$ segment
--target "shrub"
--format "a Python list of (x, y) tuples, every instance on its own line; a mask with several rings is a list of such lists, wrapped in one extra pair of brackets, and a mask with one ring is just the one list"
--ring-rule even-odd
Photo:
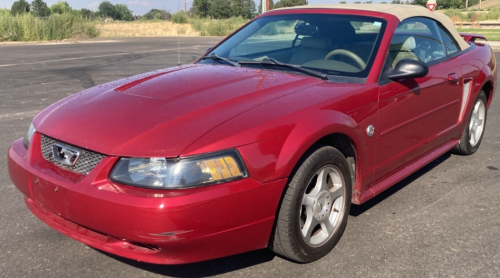
[(489, 13), (485, 14), (485, 19), (483, 20), (499, 20), (500, 18), (500, 7), (489, 8)]
[(9, 17), (10, 15), (10, 10), (4, 8), (0, 8), (0, 17)]
[(170, 20), (172, 16), (170, 13), (164, 10), (154, 9), (152, 9), (141, 18), (144, 20)]
[(468, 13), (469, 21), (472, 22), (476, 22), (480, 20), (480, 15), (476, 13)]
[(171, 18), (172, 22), (176, 23), (183, 24), (188, 22), (188, 19), (186, 15), (183, 11), (179, 11), (179, 12), (173, 14)]
[(460, 21), (468, 21), (469, 19), (467, 15), (461, 13), (460, 10), (454, 9), (448, 9), (444, 11), (444, 14), (451, 18), (453, 22)]
[(70, 13), (52, 15), (48, 18), (38, 18), (28, 13), (9, 18), (0, 18), (0, 41), (34, 41), (59, 40), (73, 38), (92, 38), (97, 36), (98, 32), (96, 27), (96, 23)]
[(196, 31), (200, 32), (200, 36), (227, 36), (247, 22), (248, 20), (244, 19), (240, 16), (238, 17), (233, 17), (226, 19), (214, 20), (207, 18), (193, 18), (188, 21), (193, 27)]

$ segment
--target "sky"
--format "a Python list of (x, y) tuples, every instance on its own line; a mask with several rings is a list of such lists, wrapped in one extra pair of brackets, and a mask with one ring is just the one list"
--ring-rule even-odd
[[(143, 15), (152, 9), (164, 9), (172, 13), (174, 13), (184, 8), (184, 0), (108, 0), (113, 4), (126, 4), (133, 13), (135, 15)], [(99, 5), (101, 1), (91, 0), (66, 0), (73, 9), (80, 9), (85, 8), (97, 11)], [(314, 4), (339, 3), (341, 0), (308, 0), (308, 4)], [(0, 8), (4, 8), (11, 9), (14, 0), (0, 0)], [(61, 0), (44, 0), (49, 7)], [(193, 0), (186, 0), (186, 5), (188, 10), (191, 7)], [(347, 4), (353, 2), (361, 0), (346, 0)], [(257, 9), (260, 0), (255, 0)], [(30, 3), (33, 0), (25, 0)], [(380, 1), (372, 1), (376, 3)], [(273, 1), (277, 3), (277, 0)]]

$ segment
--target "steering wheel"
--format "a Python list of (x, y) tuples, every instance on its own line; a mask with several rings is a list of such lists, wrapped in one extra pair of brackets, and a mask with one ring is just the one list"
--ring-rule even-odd
[(346, 56), (354, 61), (358, 65), (361, 70), (363, 70), (366, 68), (366, 64), (359, 56), (352, 52), (344, 49), (337, 49), (330, 52), (326, 55), (324, 59), (327, 60), (329, 60), (332, 56), (341, 55)]

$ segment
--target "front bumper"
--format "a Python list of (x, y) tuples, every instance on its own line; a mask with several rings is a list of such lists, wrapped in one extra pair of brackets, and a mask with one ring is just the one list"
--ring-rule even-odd
[(154, 190), (137, 188), (113, 183), (108, 180), (108, 173), (116, 161), (117, 157), (106, 157), (86, 176), (63, 169), (45, 160), (40, 153), (40, 134), (36, 133), (28, 150), (24, 146), (21, 139), (15, 141), (8, 152), (8, 166), (11, 179), (16, 186), (25, 196), (26, 205), (41, 220), (61, 233), (95, 248), (124, 257), (140, 261), (161, 264), (181, 264), (211, 259), (263, 248), (267, 246), (279, 200), (286, 181), (284, 179), (264, 184), (250, 178), (218, 185), (182, 190)]

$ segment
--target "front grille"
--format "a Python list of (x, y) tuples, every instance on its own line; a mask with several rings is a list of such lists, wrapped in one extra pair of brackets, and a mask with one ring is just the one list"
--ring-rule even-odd
[[(105, 155), (88, 150), (83, 149), (78, 147), (61, 142), (49, 137), (42, 134), (41, 137), (41, 148), (43, 157), (48, 161), (62, 168), (75, 172), (86, 175), (90, 173), (95, 167), (105, 156)], [(54, 159), (53, 154), (53, 144), (56, 142), (61, 143), (70, 146), (79, 150), (80, 152), (80, 156), (74, 166), (68, 166), (61, 163)]]

